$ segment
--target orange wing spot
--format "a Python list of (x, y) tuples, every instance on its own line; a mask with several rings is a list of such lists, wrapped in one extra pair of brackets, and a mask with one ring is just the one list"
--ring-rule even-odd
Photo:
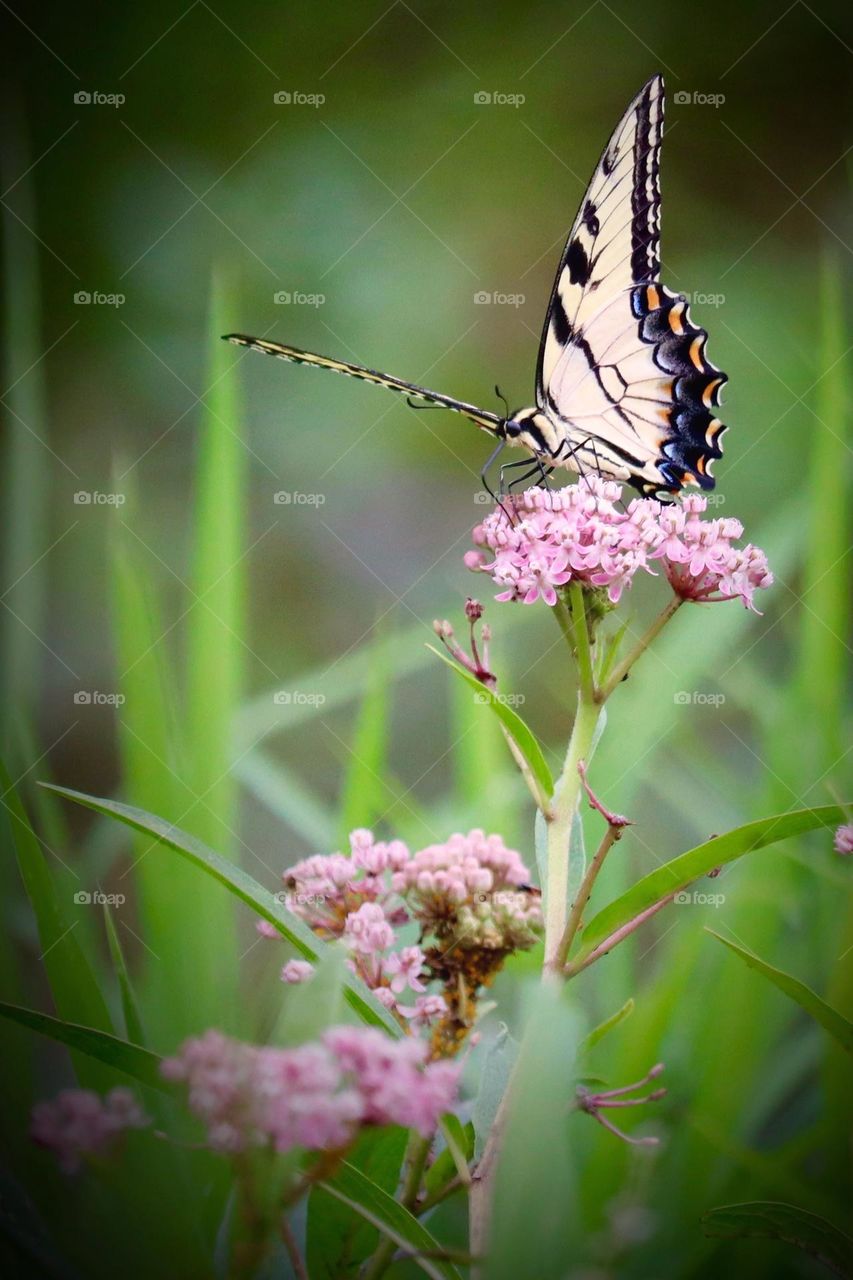
[(704, 340), (704, 335), (700, 334), (694, 340), (691, 345), (689, 354), (692, 362), (698, 370), (704, 371), (704, 363), (702, 351)]
[(700, 456), (696, 463), (696, 469), (699, 474), (704, 475), (706, 474), (706, 467), (705, 460), (704, 456)]
[(717, 439), (723, 427), (722, 421), (714, 419), (711, 423), (706, 431), (706, 443), (713, 449), (716, 445)]
[(703, 402), (706, 407), (711, 407), (714, 402), (713, 398), (717, 390), (723, 382), (723, 378), (718, 378), (711, 381), (704, 390), (702, 398)]
[(656, 310), (660, 305), (660, 296), (657, 287), (653, 285), (647, 286), (647, 304), (650, 310)]
[(676, 335), (682, 335), (684, 332), (683, 318), (685, 307), (685, 303), (678, 303), (669, 311), (669, 323), (672, 330)]

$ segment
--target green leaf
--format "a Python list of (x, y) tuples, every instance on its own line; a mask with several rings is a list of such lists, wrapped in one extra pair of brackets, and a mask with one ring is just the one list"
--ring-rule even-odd
[(506, 1126), (495, 1172), (489, 1255), (483, 1270), (483, 1280), (515, 1280), (524, 1275), (541, 1280), (564, 1280), (568, 1260), (576, 1255), (579, 1238), (579, 1196), (574, 1151), (568, 1128), (575, 1083), (574, 1067), (579, 1037), (579, 1025), (565, 998), (565, 989), (554, 982), (531, 984), (529, 994), (531, 1008), (509, 1094)]
[[(58, 1014), (63, 1018), (111, 1031), (113, 1027), (107, 1006), (91, 967), (75, 936), (73, 914), (64, 909), (40, 844), (5, 766), (0, 761), (0, 785), (2, 789), (2, 811), (11, 833), (19, 870), (35, 915), (44, 966)], [(104, 1083), (103, 1074), (80, 1062), (81, 1082), (96, 1087)]]
[(844, 809), (836, 804), (812, 809), (803, 809), (758, 820), (734, 829), (723, 835), (714, 837), (670, 861), (643, 878), (628, 891), (598, 913), (583, 931), (581, 945), (573, 960), (582, 960), (617, 930), (651, 907), (675, 894), (700, 877), (748, 853), (820, 827), (833, 827), (844, 821)]
[(470, 1182), (468, 1165), (474, 1155), (475, 1133), (473, 1121), (464, 1125), (455, 1115), (449, 1114), (442, 1117), (441, 1128), (447, 1144), (436, 1157), (425, 1173), (424, 1186), (428, 1195), (434, 1195), (456, 1176), (464, 1179), (466, 1174)]
[(849, 1053), (853, 1053), (853, 1025), (840, 1013), (829, 1005), (812, 990), (798, 979), (770, 965), (746, 949), (711, 929), (705, 928), (707, 932), (734, 952), (751, 968), (759, 972), (816, 1020)]
[(104, 910), (105, 924), (109, 948), (118, 980), (124, 1017), (126, 1035), (134, 1044), (145, 1045), (146, 1041), (141, 1014), (135, 992), (131, 981), (124, 954), (109, 905), (105, 904)]
[[(57, 793), (82, 806), (110, 816), (134, 829), (149, 834), (157, 843), (173, 850), (220, 883), (278, 929), (306, 959), (317, 961), (329, 953), (329, 946), (314, 935), (308, 926), (286, 908), (271, 891), (265, 888), (239, 867), (218, 855), (194, 837), (156, 816), (119, 802), (95, 797), (63, 787), (50, 787)], [(343, 978), (347, 999), (358, 1015), (367, 1023), (380, 1026), (398, 1038), (404, 1033), (391, 1015), (358, 979), (346, 971)]]
[(585, 1038), (578, 1053), (583, 1054), (588, 1052), (597, 1044), (612, 1030), (619, 1025), (633, 1013), (635, 1008), (635, 1002), (633, 998), (629, 998), (621, 1008), (591, 1031)]
[(135, 1079), (140, 1083), (164, 1093), (171, 1093), (170, 1087), (161, 1077), (159, 1071), (160, 1057), (148, 1049), (100, 1030), (59, 1019), (43, 1013), (0, 1001), (0, 1016), (28, 1028), (100, 1063), (122, 1072)]
[(475, 1134), (474, 1158), (478, 1161), (482, 1156), (519, 1052), (519, 1043), (511, 1036), (507, 1026), (502, 1024), (495, 1038), (486, 1049), (479, 1075), (479, 1090), (473, 1106), (472, 1118)]
[(433, 1280), (460, 1280), (459, 1272), (449, 1261), (422, 1255), (442, 1253), (441, 1245), (409, 1211), (353, 1165), (344, 1162), (334, 1179), (318, 1184), (328, 1193), (351, 1208), (412, 1257), (413, 1262)]
[(427, 649), (435, 655), (477, 692), (483, 705), (488, 705), (511, 736), (543, 793), (543, 797), (547, 802), (553, 794), (554, 782), (540, 745), (533, 733), (516, 711), (483, 685), (476, 677), (432, 645), (426, 645)]
[(389, 668), (380, 648), (376, 646), (372, 663), (347, 756), (342, 805), (340, 839), (345, 849), (349, 833), (355, 828), (369, 828), (386, 813), (396, 798), (386, 781), (386, 768)]
[(793, 1245), (815, 1257), (834, 1273), (849, 1280), (853, 1267), (853, 1241), (837, 1228), (821, 1217), (799, 1208), (782, 1203), (756, 1201), (715, 1208), (702, 1216), (703, 1232), (708, 1237), (729, 1239), (762, 1237), (777, 1239)]
[[(378, 1246), (381, 1237), (378, 1229), (347, 1204), (331, 1195), (319, 1185), (312, 1190), (308, 1203), (307, 1240), (306, 1251), (309, 1273), (313, 1280), (342, 1280), (346, 1277), (355, 1277), (361, 1264)], [(408, 1139), (408, 1131), (398, 1126), (363, 1129), (354, 1148), (349, 1153), (347, 1161), (392, 1197), (397, 1189)]]

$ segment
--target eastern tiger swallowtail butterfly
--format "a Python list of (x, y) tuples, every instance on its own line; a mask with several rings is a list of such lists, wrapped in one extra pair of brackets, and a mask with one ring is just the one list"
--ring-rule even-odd
[(689, 319), (687, 297), (670, 291), (659, 281), (660, 203), (659, 164), (664, 108), (664, 80), (657, 74), (642, 89), (617, 125), (597, 165), (560, 259), (540, 344), (536, 376), (536, 405), (501, 417), (473, 405), (360, 366), (263, 339), (238, 334), (226, 335), (226, 340), (283, 359), (343, 373), (464, 415), (499, 441), (526, 449), (539, 470), (561, 466), (583, 474), (587, 469), (631, 485), (644, 494), (668, 497), (688, 484), (713, 489), (712, 462), (722, 454), (721, 438), (725, 428), (713, 412), (726, 377), (705, 355), (706, 332)]

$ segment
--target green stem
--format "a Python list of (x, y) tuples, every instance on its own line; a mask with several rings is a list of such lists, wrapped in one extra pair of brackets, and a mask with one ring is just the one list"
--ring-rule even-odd
[(674, 615), (683, 602), (681, 597), (673, 595), (668, 604), (649, 627), (637, 643), (623, 660), (615, 668), (597, 695), (602, 703), (607, 699), (623, 680), (634, 664), (648, 648), (666, 624)]
[(611, 825), (606, 832), (596, 853), (586, 872), (576, 898), (572, 906), (558, 952), (557, 961), (560, 968), (565, 966), (571, 947), (580, 925), (583, 912), (590, 898), (597, 877), (606, 857), (612, 846), (621, 836), (623, 828)]
[(592, 648), (589, 635), (583, 590), (579, 583), (573, 581), (569, 588), (569, 610), (560, 600), (555, 609), (559, 623), (577, 659), (579, 677), (577, 710), (562, 773), (555, 788), (547, 830), (547, 882), (545, 888), (545, 973), (558, 972), (561, 967), (560, 950), (567, 921), (571, 829), (583, 787), (577, 765), (588, 758), (602, 706), (595, 687)]
[[(413, 1131), (410, 1136), (406, 1154), (406, 1169), (400, 1202), (407, 1209), (415, 1211), (424, 1171), (431, 1146), (431, 1139), (423, 1137), (420, 1133)], [(384, 1274), (392, 1263), (397, 1246), (395, 1241), (385, 1238), (380, 1243), (364, 1272), (363, 1280), (376, 1280)]]

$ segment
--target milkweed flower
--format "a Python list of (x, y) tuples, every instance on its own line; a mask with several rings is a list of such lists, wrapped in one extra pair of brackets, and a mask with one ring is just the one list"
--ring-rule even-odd
[(732, 545), (744, 533), (740, 522), (731, 518), (700, 520), (707, 507), (706, 497), (685, 496), (680, 503), (666, 506), (651, 498), (635, 498), (624, 511), (616, 507), (622, 491), (617, 483), (589, 475), (557, 492), (534, 487), (504, 500), (510, 503), (514, 519), (509, 520), (505, 509), (495, 509), (472, 533), (478, 549), (465, 554), (465, 564), (473, 570), (488, 573), (501, 589), (496, 600), (532, 603), (541, 598), (549, 605), (556, 605), (559, 589), (576, 580), (586, 587), (603, 589), (614, 606), (640, 570), (654, 574), (654, 562), (659, 560), (674, 591), (685, 600), (710, 601), (738, 598), (751, 610), (755, 591), (773, 584), (764, 553), (752, 545), (739, 548)]
[(54, 1099), (39, 1103), (33, 1108), (30, 1135), (34, 1142), (54, 1153), (63, 1172), (71, 1175), (80, 1171), (86, 1157), (103, 1157), (113, 1150), (125, 1131), (144, 1128), (151, 1122), (132, 1092), (124, 1088), (115, 1088), (103, 1097), (91, 1090), (71, 1089), (60, 1092)]
[(834, 847), (836, 852), (842, 855), (847, 855), (853, 853), (853, 823), (848, 823), (838, 827), (834, 836)]
[(216, 1151), (233, 1154), (253, 1147), (268, 1146), (280, 1153), (298, 1147), (313, 1150), (336, 1150), (349, 1146), (362, 1126), (394, 1124), (417, 1128), (426, 1137), (431, 1136), (441, 1115), (455, 1103), (460, 1072), (453, 1065), (426, 1063), (427, 1045), (415, 1040), (394, 1041), (373, 1028), (341, 1027), (328, 1030), (319, 1040), (291, 1049), (263, 1047), (234, 1040), (213, 1029), (184, 1043), (178, 1054), (161, 1065), (164, 1078), (187, 1084), (190, 1109), (207, 1125), (208, 1144)]
[(304, 960), (292, 959), (283, 966), (281, 972), (281, 979), (284, 983), (292, 985), (300, 984), (309, 981), (315, 973), (314, 965)]

